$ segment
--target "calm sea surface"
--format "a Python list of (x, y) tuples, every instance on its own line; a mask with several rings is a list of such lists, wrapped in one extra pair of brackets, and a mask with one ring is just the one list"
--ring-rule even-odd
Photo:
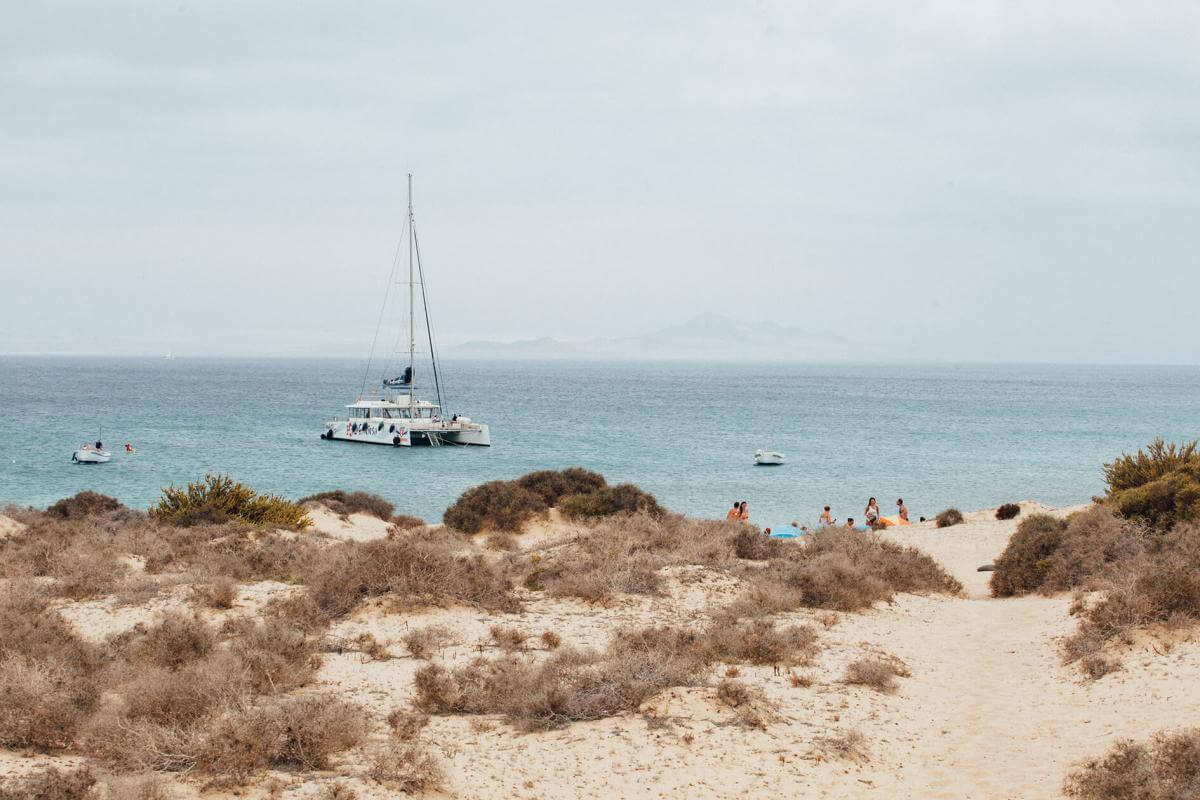
[[(830, 503), (837, 517), (860, 516), (868, 495), (876, 495), (886, 513), (902, 495), (916, 518), (952, 505), (968, 510), (1031, 497), (1053, 505), (1083, 502), (1102, 489), (1100, 464), (1159, 435), (1172, 440), (1200, 436), (1200, 367), (943, 365), (935, 366), (716, 365), (685, 363), (446, 362), (448, 408), (490, 423), (493, 448), (393, 448), (321, 441), (322, 423), (354, 398), (362, 381), (362, 361), (147, 359), (0, 358), (0, 502), (40, 506), (87, 488), (110, 494), (132, 506), (147, 507), (163, 487), (219, 471), (259, 489), (294, 497), (336, 487), (380, 493), (403, 511), (435, 521), (461, 491), (489, 479), (514, 477), (534, 469), (579, 465), (602, 472), (613, 482), (631, 481), (655, 493), (668, 507), (694, 515), (721, 516), (735, 498), (749, 500), (752, 521), (764, 526), (814, 520), (822, 504)], [(115, 458), (106, 465), (75, 466), (69, 459), (74, 448), (97, 437), (99, 426)], [(784, 467), (753, 467), (757, 447), (781, 450), (789, 459)], [(126, 441), (137, 448), (132, 456), (118, 451)]]

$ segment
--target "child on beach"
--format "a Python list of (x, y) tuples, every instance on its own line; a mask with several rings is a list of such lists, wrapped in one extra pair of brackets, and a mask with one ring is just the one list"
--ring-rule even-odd
[(909, 522), (908, 510), (904, 503), (903, 498), (897, 500), (897, 504), (899, 512), (899, 517), (906, 522)]
[(830, 506), (826, 505), (823, 510), (818, 519), (818, 526), (831, 526), (834, 524), (834, 520), (831, 516)]
[(739, 521), (740, 517), (740, 505), (739, 501), (734, 501), (732, 508), (727, 514), (726, 521)]
[(855, 526), (854, 525), (854, 518), (847, 518), (844, 528), (848, 530), (853, 530)]

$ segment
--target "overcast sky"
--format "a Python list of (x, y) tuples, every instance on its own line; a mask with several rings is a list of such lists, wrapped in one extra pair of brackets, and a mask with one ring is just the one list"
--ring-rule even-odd
[(213, 355), (366, 355), (404, 212), (406, 171), (415, 172), (418, 225), (440, 340), (613, 336), (639, 333), (714, 311), (739, 319), (766, 318), (850, 336), (873, 358), (1200, 363), (1195, 306), (1200, 295), (1200, 5), (1193, 2), (665, 3), (309, 3), (22, 2), (5, 10), (0, 38), (0, 352)]

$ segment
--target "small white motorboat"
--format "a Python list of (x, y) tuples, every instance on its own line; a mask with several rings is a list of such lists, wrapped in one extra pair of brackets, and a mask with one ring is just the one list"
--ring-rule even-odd
[(785, 461), (784, 455), (780, 453), (772, 451), (765, 451), (760, 449), (756, 451), (754, 461), (755, 465), (782, 465)]
[(75, 451), (72, 456), (72, 461), (78, 463), (105, 463), (109, 461), (111, 457), (111, 453), (103, 449), (102, 441), (97, 441), (93, 444), (86, 444)]

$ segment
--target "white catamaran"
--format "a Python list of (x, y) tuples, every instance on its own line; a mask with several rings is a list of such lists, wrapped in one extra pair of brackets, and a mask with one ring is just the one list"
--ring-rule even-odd
[[(458, 414), (446, 416), (443, 411), (443, 393), (440, 373), (428, 311), (428, 304), (412, 203), (412, 173), (408, 177), (408, 217), (401, 240), (401, 247), (408, 243), (408, 364), (399, 376), (383, 379), (380, 392), (364, 393), (387, 302), (386, 289), (380, 317), (359, 396), (346, 407), (348, 414), (328, 420), (322, 439), (398, 446), (425, 445), (439, 446), (445, 444), (490, 446), (490, 433), (487, 425)], [(417, 398), (415, 385), (417, 348), (416, 327), (416, 295), (419, 286), (433, 386), (438, 403)], [(401, 251), (398, 247), (387, 289), (395, 282)]]

